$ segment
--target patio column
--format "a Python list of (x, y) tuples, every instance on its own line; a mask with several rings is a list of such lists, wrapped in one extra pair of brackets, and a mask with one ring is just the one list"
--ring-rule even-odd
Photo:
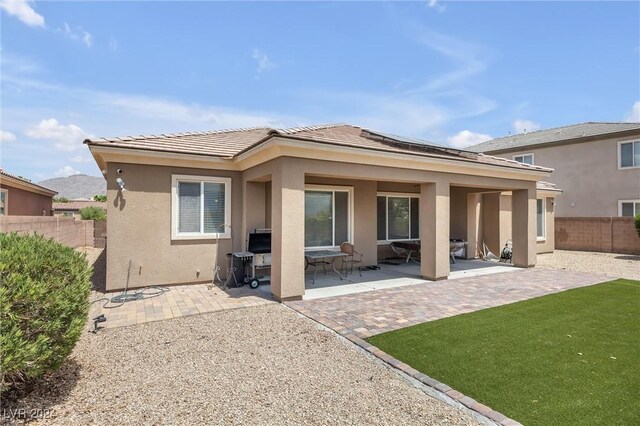
[(266, 216), (265, 212), (266, 200), (266, 186), (264, 182), (257, 182), (245, 181), (243, 191), (243, 213), (242, 244), (245, 251), (247, 233), (251, 232), (257, 228), (266, 228)]
[(535, 183), (532, 183), (528, 189), (520, 190), (514, 190), (512, 194), (512, 231), (513, 253), (513, 262), (515, 266), (524, 267), (531, 267), (535, 266), (536, 260), (536, 190)]
[(480, 201), (481, 195), (477, 193), (467, 193), (467, 234), (466, 239), (468, 243), (467, 247), (466, 256), (467, 259), (475, 259), (477, 255), (477, 249), (479, 240), (480, 226), (480, 213), (481, 205)]
[(272, 177), (272, 250), (271, 287), (272, 294), (279, 300), (300, 300), (304, 293), (304, 192), (305, 178), (303, 169), (291, 158), (283, 158), (274, 169)]
[(450, 271), (449, 256), (449, 238), (450, 202), (449, 197), (450, 191), (449, 182), (438, 181), (433, 183), (421, 183), (420, 188), (420, 199), (419, 203), (421, 251), (421, 275), (425, 278), (431, 280), (447, 279)]

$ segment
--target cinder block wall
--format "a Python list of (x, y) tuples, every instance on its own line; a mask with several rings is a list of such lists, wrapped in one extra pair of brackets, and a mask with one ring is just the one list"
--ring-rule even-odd
[(630, 217), (555, 217), (555, 249), (632, 254), (640, 254), (640, 238), (636, 232), (634, 219)]
[(0, 232), (7, 233), (16, 232), (29, 234), (34, 233), (44, 236), (46, 238), (51, 238), (61, 243), (74, 248), (81, 247), (94, 247), (94, 221), (90, 220), (75, 220), (72, 218), (68, 218), (44, 216), (0, 216)]

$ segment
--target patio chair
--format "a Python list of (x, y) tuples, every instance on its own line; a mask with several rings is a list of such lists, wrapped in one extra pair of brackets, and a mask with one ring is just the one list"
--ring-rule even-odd
[(346, 265), (346, 273), (348, 274), (349, 270), (353, 273), (354, 264), (359, 264), (358, 269), (360, 277), (362, 274), (362, 270), (363, 254), (356, 252), (354, 245), (348, 242), (343, 242), (340, 246), (340, 252), (347, 254), (343, 258), (342, 265), (343, 271)]

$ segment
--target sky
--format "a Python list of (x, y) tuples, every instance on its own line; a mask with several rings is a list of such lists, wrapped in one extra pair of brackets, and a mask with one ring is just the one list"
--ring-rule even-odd
[(418, 2), (149, 2), (76, 2), (0, 0), (0, 78), (1, 102), (0, 165), (6, 171), (35, 181), (78, 173), (101, 175), (87, 147), (81, 143), (86, 138), (212, 130), (260, 126), (285, 127), (329, 123), (346, 123), (462, 148), (496, 137), (588, 121), (640, 121), (640, 2), (458, 2), (433, 0)]

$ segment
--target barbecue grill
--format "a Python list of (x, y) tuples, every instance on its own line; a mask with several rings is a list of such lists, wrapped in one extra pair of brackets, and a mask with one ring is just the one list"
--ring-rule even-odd
[(271, 229), (254, 229), (254, 231), (247, 234), (247, 251), (254, 254), (250, 260), (251, 276), (245, 277), (244, 281), (250, 284), (251, 288), (257, 288), (261, 283), (270, 281), (270, 276), (265, 275), (257, 276), (256, 274), (256, 270), (270, 270), (271, 266)]

